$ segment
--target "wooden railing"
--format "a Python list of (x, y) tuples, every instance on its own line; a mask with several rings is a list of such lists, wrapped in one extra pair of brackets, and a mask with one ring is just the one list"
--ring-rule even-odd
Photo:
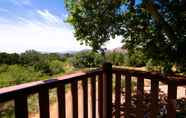
[[(143, 104), (144, 94), (144, 79), (149, 79), (151, 82), (151, 88), (150, 113), (149, 118), (156, 118), (158, 111), (158, 102), (159, 82), (162, 82), (168, 85), (168, 105), (167, 103), (168, 113), (167, 118), (176, 118), (176, 104), (177, 86), (186, 85), (186, 81), (185, 77), (181, 76), (172, 76), (164, 75), (157, 73), (148, 72), (117, 68), (112, 68), (112, 64), (107, 63), (103, 65), (103, 68), (89, 72), (81, 72), (73, 74), (68, 75), (61, 78), (35, 82), (29, 83), (24, 84), (0, 89), (0, 103), (2, 103), (10, 100), (14, 100), (15, 112), (15, 118), (28, 118), (28, 96), (38, 92), (39, 96), (39, 108), (40, 118), (50, 118), (50, 113), (49, 90), (53, 88), (57, 88), (58, 108), (58, 118), (67, 118), (65, 91), (67, 84), (71, 84), (72, 102), (72, 118), (78, 118), (78, 104), (79, 106), (78, 99), (78, 82), (82, 81), (81, 82), (82, 89), (83, 93), (83, 103), (82, 101), (83, 110), (80, 112), (83, 112), (83, 117), (86, 118), (90, 117), (93, 118), (99, 117), (100, 118), (111, 118), (114, 116), (117, 118), (121, 118), (123, 111), (126, 118), (131, 118), (131, 113), (132, 111), (135, 117), (140, 118), (144, 118), (145, 113)], [(137, 79), (137, 92), (136, 94), (137, 98), (136, 107), (132, 109), (131, 103), (132, 95), (132, 91), (131, 78), (134, 77)], [(125, 81), (125, 102), (123, 107), (121, 101), (122, 92), (121, 88), (123, 76)], [(90, 104), (88, 99), (92, 99)], [(91, 109), (91, 114), (88, 113)], [(116, 79), (114, 82), (112, 78)], [(113, 85), (115, 86), (113, 91)], [(112, 76), (115, 75), (115, 78)], [(90, 94), (89, 91), (89, 87), (90, 89)]]
[[(14, 100), (15, 110), (15, 117), (18, 118), (28, 118), (28, 107), (27, 97), (32, 94), (37, 93), (39, 94), (39, 106), (40, 118), (48, 118), (50, 117), (50, 113), (49, 106), (50, 105), (49, 100), (49, 90), (53, 88), (57, 88), (58, 108), (58, 117), (61, 118), (66, 118), (65, 95), (65, 88), (67, 84), (71, 85), (70, 91), (71, 89), (72, 97), (72, 116), (73, 118), (77, 118), (78, 116), (78, 92), (77, 94), (78, 86), (78, 82), (81, 81), (83, 86), (83, 105), (84, 107), (82, 112), (84, 113), (84, 118), (88, 118), (88, 83), (87, 85), (89, 78), (91, 81), (90, 85), (91, 89), (92, 113), (92, 118), (95, 118), (96, 106), (96, 79), (102, 77), (103, 71), (101, 70), (96, 70), (90, 72), (84, 73), (86, 72), (80, 72), (73, 74), (68, 75), (61, 78), (43, 81), (28, 83), (11, 87), (4, 88), (0, 89), (0, 103), (2, 103), (10, 100)], [(98, 85), (101, 86), (103, 85)]]
[[(168, 95), (166, 107), (167, 107), (167, 118), (176, 118), (176, 106), (177, 88), (178, 86), (182, 86), (186, 85), (186, 78), (185, 76), (173, 75), (166, 75), (155, 72), (148, 72), (135, 70), (118, 68), (113, 68), (112, 71), (116, 76), (115, 86), (116, 84), (115, 91), (115, 117), (118, 118), (121, 116), (121, 111), (124, 111), (124, 114), (126, 118), (136, 117), (139, 118), (144, 118), (147, 109), (145, 109), (146, 103), (144, 103), (144, 79), (150, 80), (151, 81), (150, 98), (152, 98), (148, 102), (150, 106), (149, 107), (149, 113), (147, 117), (150, 118), (157, 118), (157, 115), (159, 111), (158, 105), (159, 91), (159, 83), (161, 82), (167, 85), (168, 89), (167, 93)], [(133, 78), (137, 80), (137, 85), (136, 94), (137, 98), (136, 102), (136, 106), (131, 106), (132, 97), (131, 86), (131, 78)], [(122, 110), (121, 107), (120, 99), (121, 97), (121, 76), (124, 76), (125, 82), (125, 101), (124, 108)], [(133, 114), (133, 116), (130, 115)]]

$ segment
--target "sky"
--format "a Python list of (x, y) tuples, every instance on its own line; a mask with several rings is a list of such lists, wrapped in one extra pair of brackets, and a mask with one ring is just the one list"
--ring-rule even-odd
[[(0, 0), (0, 52), (16, 53), (20, 53), (29, 50), (33, 49), (38, 51), (47, 52), (59, 52), (78, 51), (86, 49), (90, 49), (90, 47), (84, 45), (80, 45), (76, 40), (73, 34), (74, 31), (72, 26), (64, 21), (67, 18), (68, 14), (65, 8), (63, 0)], [(106, 43), (105, 47), (109, 49), (113, 49), (117, 47), (121, 47), (123, 45), (119, 42), (121, 41), (121, 37), (117, 37), (117, 40), (112, 40)]]

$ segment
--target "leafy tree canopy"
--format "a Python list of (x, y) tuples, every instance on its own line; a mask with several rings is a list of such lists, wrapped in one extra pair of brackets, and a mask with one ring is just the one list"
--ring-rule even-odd
[(142, 50), (148, 58), (152, 58), (157, 61), (176, 64), (181, 65), (186, 62), (186, 4), (185, 0), (65, 0), (66, 7), (69, 12), (68, 22), (69, 22), (74, 26), (75, 32), (75, 37), (81, 42), (93, 47), (93, 49), (97, 50), (107, 41), (116, 36), (123, 36), (123, 41), (124, 47), (130, 50)]

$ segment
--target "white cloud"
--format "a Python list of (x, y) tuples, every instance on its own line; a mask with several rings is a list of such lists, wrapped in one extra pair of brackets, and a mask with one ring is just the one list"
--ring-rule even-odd
[[(0, 17), (0, 32), (1, 36), (0, 41), (0, 52), (10, 52), (8, 53), (17, 52), (23, 52), (26, 50), (34, 49), (35, 50), (47, 52), (62, 52), (73, 51), (77, 51), (85, 49), (90, 49), (90, 47), (80, 45), (80, 43), (76, 41), (76, 40), (73, 34), (73, 29), (67, 24), (63, 22), (63, 18), (60, 17), (53, 14), (47, 10), (36, 10), (34, 15), (36, 15), (36, 18), (40, 18), (39, 20), (37, 19), (30, 19), (23, 17), (17, 17), (18, 21), (17, 23), (13, 25), (13, 24), (4, 23), (6, 19), (4, 19)], [(113, 49), (121, 45), (119, 41), (121, 40), (111, 40), (104, 46), (109, 49)]]
[[(3, 52), (7, 52), (11, 53), (16, 52), (23, 52), (26, 50), (34, 49), (35, 50), (46, 52), (60, 52), (75, 51), (79, 51), (85, 49), (92, 49), (89, 47), (80, 45), (80, 43), (76, 41), (75, 37), (74, 39), (73, 31), (65, 28), (51, 27), (47, 26), (31, 25), (32, 24), (24, 25), (20, 25), (16, 26), (8, 25), (4, 24), (6, 25), (0, 25), (0, 31), (1, 37), (0, 42), (0, 51)], [(120, 38), (119, 40), (111, 40), (104, 46), (108, 49), (113, 49), (119, 46), (121, 46), (120, 42)]]
[(77, 51), (88, 48), (89, 47), (83, 46), (81, 46), (75, 39), (73, 35), (72, 31), (71, 31), (67, 29), (62, 29), (54, 27), (43, 27), (31, 25), (25, 26), (15, 26), (1, 25), (0, 28), (1, 39), (0, 40), (0, 51), (13, 52), (22, 52), (26, 50), (33, 49), (41, 51), (57, 52), (61, 52), (72, 51), (72, 50)]
[(46, 9), (44, 10), (37, 10), (37, 13), (41, 16), (39, 17), (43, 18), (43, 21), (44, 19), (47, 23), (52, 24), (63, 24), (63, 22), (62, 18), (59, 17), (53, 14), (47, 10)]
[(72, 29), (66, 24), (65, 24), (61, 18), (51, 13), (47, 10), (38, 10), (35, 12), (36, 18), (41, 18), (39, 19), (30, 19), (23, 17), (17, 17), (18, 20), (16, 24), (8, 23), (3, 23), (7, 20), (5, 19), (0, 17), (0, 31), (1, 37), (0, 42), (0, 51), (13, 52), (23, 52), (26, 50), (33, 49), (41, 51), (58, 52), (72, 51), (72, 50), (76, 51), (88, 48), (85, 46), (81, 46), (74, 38)]
[(11, 3), (18, 6), (26, 5), (27, 6), (31, 6), (32, 5), (31, 0), (10, 0)]

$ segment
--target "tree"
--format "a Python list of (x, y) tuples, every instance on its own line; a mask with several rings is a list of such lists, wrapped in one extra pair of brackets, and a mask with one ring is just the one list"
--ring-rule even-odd
[(17, 64), (21, 63), (20, 56), (18, 54), (14, 53), (10, 54), (6, 53), (0, 53), (0, 64), (9, 64), (9, 65), (13, 64)]
[(149, 59), (151, 58), (156, 61), (164, 65), (169, 64), (176, 64), (180, 66), (185, 66), (186, 58), (186, 8), (185, 6), (186, 4), (185, 0), (98, 0), (65, 0), (66, 6), (69, 12), (69, 16), (67, 21), (73, 25), (75, 30), (75, 37), (82, 43), (92, 46), (95, 50), (99, 49), (102, 45), (112, 37), (119, 36), (123, 36), (123, 46), (129, 50), (136, 50), (140, 49)]
[(118, 66), (125, 65), (125, 62), (127, 54), (125, 53), (113, 51), (114, 52), (106, 52), (106, 57), (105, 57), (107, 61), (112, 63), (114, 65)]
[(100, 54), (97, 53), (92, 51), (86, 50), (88, 51), (83, 51), (76, 53), (72, 59), (71, 60), (74, 67), (79, 68), (84, 68), (88, 67), (89, 68), (93, 67), (97, 67), (101, 65), (103, 61), (103, 59)]

